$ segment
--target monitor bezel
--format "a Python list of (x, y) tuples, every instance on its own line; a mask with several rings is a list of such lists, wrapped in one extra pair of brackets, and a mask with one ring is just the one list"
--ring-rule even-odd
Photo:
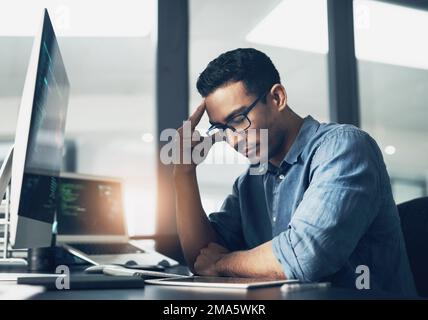
[[(11, 193), (10, 218), (10, 243), (13, 249), (29, 248), (46, 247), (51, 245), (52, 237), (52, 223), (47, 222), (20, 216), (19, 213), (23, 180), (27, 156), (28, 142), (31, 126), (36, 85), (43, 34), (46, 24), (50, 24), (53, 31), (54, 29), (47, 9), (43, 9), (42, 20), (35, 35), (25, 80), (18, 117), (15, 136), (14, 151), (12, 166)], [(69, 83), (67, 75), (65, 75), (68, 86)]]

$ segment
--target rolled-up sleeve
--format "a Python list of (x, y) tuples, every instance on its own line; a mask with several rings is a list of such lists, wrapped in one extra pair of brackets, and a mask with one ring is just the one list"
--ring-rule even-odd
[(373, 139), (365, 133), (356, 129), (339, 130), (324, 138), (314, 153), (310, 171), (310, 183), (286, 230), (274, 237), (272, 242), (274, 254), (280, 262), (287, 277), (307, 281), (318, 281), (333, 274), (341, 269), (346, 263), (362, 237), (375, 217), (379, 203), (379, 167), (381, 156), (379, 149)]
[(241, 220), (241, 215), (239, 203), (239, 196), (238, 192), (239, 177), (235, 182), (233, 186), (232, 194), (228, 195), (219, 211), (210, 214), (209, 218), (211, 225), (217, 234), (220, 244), (231, 251), (233, 251), (245, 249), (245, 243), (243, 235)]

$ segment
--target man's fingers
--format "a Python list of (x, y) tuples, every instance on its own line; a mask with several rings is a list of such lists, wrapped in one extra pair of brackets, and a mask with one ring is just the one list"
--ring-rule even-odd
[(192, 134), (192, 141), (195, 141), (200, 142), (202, 137), (199, 131), (198, 130), (194, 130)]
[(212, 144), (217, 143), (215, 142), (225, 141), (226, 137), (225, 131), (221, 130), (210, 136), (208, 137), (212, 139), (211, 140)]
[(202, 101), (202, 102), (197, 108), (194, 112), (189, 118), (188, 121), (192, 122), (191, 123), (191, 129), (193, 130), (197, 125), (200, 121), (206, 109), (205, 102), (205, 100)]

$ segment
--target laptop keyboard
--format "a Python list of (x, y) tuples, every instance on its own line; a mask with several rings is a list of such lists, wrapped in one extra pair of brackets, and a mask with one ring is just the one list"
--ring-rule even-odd
[(91, 255), (97, 255), (120, 254), (125, 254), (144, 253), (144, 250), (136, 247), (128, 243), (92, 243), (88, 244), (76, 244), (70, 245), (80, 251), (86, 254)]

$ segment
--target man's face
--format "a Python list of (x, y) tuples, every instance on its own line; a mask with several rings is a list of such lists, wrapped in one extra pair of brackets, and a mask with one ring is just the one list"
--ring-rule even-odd
[[(225, 125), (231, 117), (240, 114), (259, 97), (247, 93), (245, 86), (242, 82), (235, 82), (219, 88), (209, 95), (205, 99), (207, 113), (211, 124), (216, 124)], [(275, 109), (270, 105), (268, 96), (266, 104), (260, 100), (251, 111), (247, 115), (251, 122), (250, 131), (255, 130), (251, 133), (248, 131), (241, 134), (230, 135), (230, 130), (225, 130), (228, 134), (228, 143), (235, 149), (251, 160), (256, 158), (260, 158), (260, 145), (262, 140), (260, 134), (260, 129), (269, 129), (269, 141), (271, 138), (271, 133), (272, 121), (274, 121)], [(266, 150), (270, 144), (270, 140), (267, 146), (262, 146), (262, 150)], [(246, 148), (237, 147), (244, 143)]]

